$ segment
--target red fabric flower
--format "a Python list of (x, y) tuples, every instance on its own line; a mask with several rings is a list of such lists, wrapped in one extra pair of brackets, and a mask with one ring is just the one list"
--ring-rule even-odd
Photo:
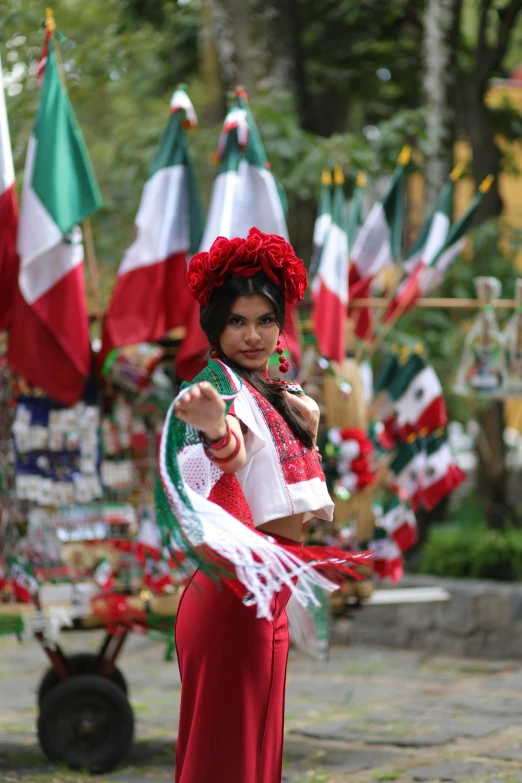
[(215, 287), (222, 285), (227, 275), (235, 277), (251, 277), (261, 270), (274, 283), (282, 288), (285, 300), (292, 304), (303, 298), (308, 283), (307, 274), (302, 260), (297, 257), (291, 245), (281, 236), (265, 233), (253, 226), (245, 239), (239, 238), (227, 239), (221, 236), (215, 240), (208, 253), (204, 252), (196, 254), (190, 262), (187, 275), (189, 291), (201, 306), (206, 306)]

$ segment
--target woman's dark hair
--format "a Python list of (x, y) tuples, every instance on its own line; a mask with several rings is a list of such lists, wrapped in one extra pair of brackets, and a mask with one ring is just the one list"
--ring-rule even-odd
[(222, 286), (217, 286), (212, 293), (207, 306), (200, 308), (200, 324), (207, 337), (212, 348), (218, 351), (218, 355), (241, 377), (259, 392), (283, 417), (296, 437), (307, 447), (313, 447), (313, 435), (302, 415), (288, 400), (282, 384), (273, 383), (258, 372), (246, 369), (224, 355), (219, 346), (219, 339), (227, 324), (227, 319), (236, 299), (241, 296), (263, 295), (269, 300), (273, 307), (277, 325), (282, 332), (285, 321), (286, 304), (281, 289), (276, 285), (261, 271), (247, 278), (226, 277)]

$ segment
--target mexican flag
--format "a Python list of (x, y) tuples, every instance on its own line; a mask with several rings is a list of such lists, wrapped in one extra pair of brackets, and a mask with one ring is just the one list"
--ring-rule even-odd
[(374, 553), (372, 558), (371, 567), (379, 578), (388, 580), (392, 583), (399, 582), (403, 576), (404, 566), (404, 559), (401, 550), (395, 541), (389, 537), (383, 528), (375, 527), (374, 540), (370, 542), (369, 547)]
[(413, 434), (420, 434), (423, 430), (427, 433), (446, 425), (448, 421), (446, 407), (440, 382), (433, 368), (427, 364), (423, 357), (417, 353), (412, 353), (407, 361), (397, 369), (388, 386), (387, 391), (393, 402), (396, 415), (396, 424), (402, 440)]
[(425, 461), (421, 502), (425, 509), (429, 511), (436, 507), (443, 499), (465, 480), (466, 475), (457, 464), (444, 432), (436, 432), (426, 437), (426, 461)]
[[(352, 249), (359, 234), (363, 223), (362, 216), (363, 198), (367, 180), (365, 172), (360, 172), (357, 177), (348, 215), (346, 226), (346, 231), (348, 239), (349, 257)], [(369, 308), (352, 308), (348, 307), (348, 314), (352, 319), (354, 323), (354, 327), (356, 335), (367, 335), (371, 333), (372, 327), (371, 312)]]
[(19, 289), (16, 296), (9, 340), (8, 359), (12, 367), (31, 383), (42, 388), (53, 398), (67, 405), (73, 405), (81, 398), (91, 365), (91, 356), (83, 265), (84, 256), (80, 223), (102, 205), (101, 198), (82, 134), (78, 126), (58, 69), (53, 38), (49, 45), (39, 106), (32, 135), (28, 146), (18, 234), (18, 253), (20, 258)]
[(409, 275), (399, 287), (396, 295), (384, 314), (384, 322), (394, 319), (398, 311), (402, 314), (412, 308), (421, 293), (419, 278), (423, 269), (430, 265), (444, 245), (450, 225), (452, 212), (455, 183), (461, 172), (461, 167), (454, 169), (439, 195), (431, 213), (423, 225), (420, 232), (403, 265)]
[(403, 492), (410, 502), (414, 510), (416, 511), (422, 499), (423, 480), (426, 457), (425, 445), (423, 437), (418, 439), (398, 444), (395, 456), (390, 465), (390, 469), (394, 476), (394, 481), (398, 487)]
[(16, 288), (18, 272), (18, 258), (16, 250), (16, 237), (18, 221), (18, 210), (14, 179), (14, 172), (3, 84), (2, 62), (0, 58), (0, 228), (0, 332), (9, 327), (12, 315), (12, 307)]
[[(239, 88), (233, 95), (233, 103), (225, 119), (216, 154), (216, 161), (219, 165), (218, 173), (214, 182), (200, 250), (207, 251), (218, 236), (230, 237), (246, 237), (251, 227), (255, 226), (265, 232), (279, 235), (288, 240), (285, 212), (286, 206), (282, 189), (273, 174), (253, 115), (249, 107), (246, 92)], [(300, 353), (298, 320), (295, 306), (287, 305), (283, 342), (288, 348), (295, 363), (299, 363)]]
[(156, 561), (151, 558), (147, 558), (143, 572), (143, 582), (144, 586), (150, 589), (154, 593), (162, 593), (166, 587), (173, 584), (170, 567), (165, 561)]
[[(384, 197), (373, 206), (364, 223), (350, 251), (350, 267), (349, 290), (350, 298), (367, 298), (370, 294), (370, 283), (377, 274), (398, 261), (401, 250), (404, 214), (405, 174), (411, 155), (411, 147), (404, 147), (398, 159), (398, 163)], [(363, 322), (356, 325), (356, 334), (362, 338), (368, 337), (368, 325)]]
[(137, 536), (135, 542), (135, 553), (139, 562), (144, 563), (148, 556), (156, 560), (160, 558), (162, 552), (163, 546), (159, 529), (155, 521), (150, 514), (145, 514), (141, 520)]
[(481, 184), (465, 213), (451, 225), (444, 243), (429, 265), (419, 273), (419, 287), (421, 295), (426, 296), (440, 285), (453, 261), (460, 255), (464, 248), (466, 235), (472, 225), (476, 211), (483, 197), (489, 190), (494, 179), (493, 175), (488, 175)]
[(311, 286), (317, 273), (321, 254), (324, 244), (332, 223), (332, 196), (331, 191), (332, 179), (330, 169), (323, 169), (321, 180), (321, 192), (318, 206), (317, 215), (314, 226), (313, 241), (313, 249), (310, 264), (309, 276)]
[(35, 577), (29, 564), (14, 559), (10, 569), (10, 579), (14, 594), (17, 601), (25, 603), (29, 603), (33, 600), (37, 593), (39, 588), (39, 582)]
[(339, 166), (335, 172), (335, 185), (332, 215), (332, 223), (325, 242), (321, 256), (317, 276), (314, 282), (314, 296), (313, 321), (319, 352), (328, 359), (340, 362), (345, 358), (346, 327), (348, 296), (348, 240), (343, 217), (344, 204), (343, 177), (342, 171)]
[(110, 563), (107, 558), (103, 558), (93, 573), (93, 577), (95, 581), (105, 592), (109, 592), (112, 590), (114, 583), (114, 574)]
[(385, 498), (377, 516), (376, 524), (385, 530), (389, 536), (397, 545), (403, 553), (417, 542), (417, 524), (415, 515), (411, 507), (396, 494), (391, 494)]
[(193, 300), (189, 293), (186, 278), (188, 260), (199, 248), (203, 226), (203, 214), (184, 129), (196, 127), (197, 123), (195, 111), (185, 90), (180, 88), (174, 92), (170, 105), (170, 115), (159, 144), (149, 177), (144, 187), (136, 219), (136, 238), (127, 250), (119, 268), (115, 286), (105, 320), (102, 353), (103, 357), (113, 348), (136, 343), (156, 341), (172, 328), (186, 325)]

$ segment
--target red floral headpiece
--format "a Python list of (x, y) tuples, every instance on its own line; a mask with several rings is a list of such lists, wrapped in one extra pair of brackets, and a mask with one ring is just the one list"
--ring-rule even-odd
[(191, 294), (201, 306), (206, 306), (215, 287), (223, 285), (226, 276), (239, 277), (251, 277), (261, 271), (274, 283), (281, 287), (286, 302), (292, 304), (302, 299), (308, 284), (307, 273), (302, 260), (297, 257), (291, 245), (281, 236), (263, 232), (252, 226), (246, 238), (233, 238), (217, 237), (208, 252), (201, 252), (194, 255), (190, 262), (187, 274), (188, 286)]

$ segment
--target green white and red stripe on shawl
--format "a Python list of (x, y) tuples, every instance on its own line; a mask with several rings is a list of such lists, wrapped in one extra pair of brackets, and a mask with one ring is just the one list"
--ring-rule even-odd
[[(351, 573), (350, 564), (368, 561), (367, 554), (353, 555), (323, 547), (281, 546), (242, 522), (230, 512), (237, 508), (243, 508), (242, 519), (246, 516), (245, 500), (235, 474), (227, 478), (235, 482), (235, 489), (229, 493), (229, 511), (210, 500), (213, 490), (225, 474), (207, 458), (198, 433), (173, 415), (174, 400), (167, 415), (159, 449), (159, 478), (156, 489), (156, 519), (164, 544), (175, 560), (180, 553), (188, 566), (202, 567), (217, 578), (222, 577), (242, 596), (245, 603), (256, 605), (258, 617), (270, 618), (270, 607), (274, 594), (287, 584), (302, 604), (317, 603), (314, 593), (316, 585), (331, 592), (337, 586), (321, 573)], [(195, 381), (207, 380), (216, 388), (224, 400), (228, 409), (241, 389), (241, 380), (220, 362), (211, 360)], [(294, 584), (298, 575), (300, 583)]]
[[(170, 105), (170, 114), (156, 153), (149, 178), (144, 186), (136, 219), (137, 237), (127, 250), (119, 268), (115, 286), (105, 319), (102, 355), (120, 346), (157, 340), (172, 328), (187, 325), (193, 302), (188, 290), (186, 274), (188, 260), (199, 248), (203, 226), (203, 214), (184, 129), (196, 127), (197, 120), (193, 106), (184, 89), (179, 88), (174, 92)], [(196, 369), (189, 376), (195, 375)]]
[[(404, 217), (404, 201), (406, 168), (410, 160), (411, 150), (408, 146), (402, 149), (396, 168), (383, 198), (374, 204), (355, 240), (354, 244), (350, 251), (350, 265), (349, 294), (350, 298), (367, 298), (370, 293), (370, 285), (375, 276), (384, 269), (394, 265), (399, 259), (401, 248)], [(356, 334), (363, 339), (371, 336), (368, 331), (372, 327), (363, 320), (357, 326)]]
[(398, 361), (394, 372), (387, 385), (386, 390), (392, 401), (396, 416), (396, 426), (400, 439), (405, 439), (412, 435), (431, 432), (446, 425), (448, 420), (446, 407), (440, 382), (434, 370), (419, 353), (412, 353), (404, 364)]
[(18, 208), (15, 187), (13, 163), (3, 83), (2, 63), (0, 58), (0, 332), (9, 327), (12, 316), (12, 309), (17, 282), (18, 270), (18, 258), (16, 250), (16, 238), (18, 223)]
[(424, 467), (422, 492), (421, 501), (424, 508), (429, 511), (436, 507), (444, 498), (456, 489), (466, 478), (466, 474), (457, 464), (453, 453), (448, 442), (446, 432), (440, 431), (431, 434), (426, 437), (426, 459)]
[(327, 359), (341, 362), (345, 356), (347, 310), (348, 300), (348, 237), (345, 229), (343, 177), (336, 171), (332, 217), (332, 222), (325, 241), (313, 289), (313, 325), (319, 351)]
[[(246, 237), (250, 228), (254, 226), (267, 233), (277, 234), (289, 240), (285, 214), (284, 192), (271, 170), (262, 141), (245, 92), (239, 89), (235, 94), (232, 105), (225, 119), (217, 150), (216, 157), (219, 167), (213, 186), (200, 250), (207, 251), (218, 236), (229, 238)], [(287, 346), (295, 364), (299, 365), (300, 353), (299, 325), (295, 305), (287, 305), (283, 341)]]
[(313, 245), (310, 263), (309, 278), (310, 285), (313, 291), (313, 282), (318, 270), (321, 254), (332, 223), (332, 195), (331, 191), (332, 179), (330, 169), (324, 169), (322, 173), (321, 182), (321, 189), (313, 235)]
[(17, 250), (20, 258), (18, 286), (9, 338), (8, 359), (12, 367), (31, 383), (44, 389), (50, 396), (67, 405), (75, 404), (81, 396), (92, 364), (83, 265), (82, 233), (78, 225), (101, 206), (102, 201), (84, 141), (60, 77), (53, 41), (49, 45), (40, 100), (33, 131), (28, 147), (20, 213)]

